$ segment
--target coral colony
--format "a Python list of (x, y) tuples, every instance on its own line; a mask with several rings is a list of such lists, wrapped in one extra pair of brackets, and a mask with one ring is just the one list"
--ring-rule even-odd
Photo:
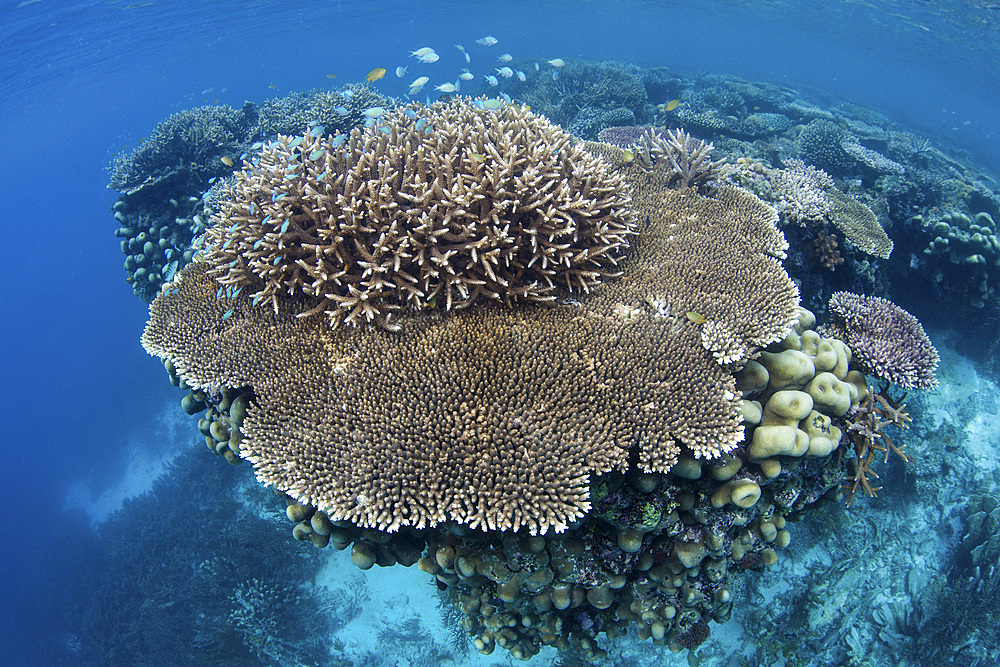
[[(697, 648), (741, 603), (736, 578), (775, 563), (798, 521), (830, 499), (877, 492), (875, 468), (904, 447), (893, 439), (911, 416), (890, 389), (933, 389), (938, 355), (916, 318), (877, 293), (896, 245), (904, 243), (914, 262), (937, 266), (932, 288), (966, 310), (995, 306), (997, 272), (996, 199), (985, 186), (967, 188), (964, 209), (944, 198), (901, 223), (919, 231), (893, 243), (882, 220), (884, 211), (913, 208), (902, 174), (914, 173), (918, 142), (845, 105), (841, 123), (783, 89), (731, 79), (686, 81), (665, 71), (612, 63), (553, 62), (544, 71), (504, 59), (486, 90), (503, 95), (403, 105), (362, 85), (233, 109), (209, 107), (172, 116), (139, 150), (115, 159), (112, 182), (122, 195), (115, 207), (129, 283), (152, 306), (141, 344), (163, 362), (210, 449), (233, 463), (249, 462), (259, 481), (283, 493), (295, 540), (349, 551), (358, 568), (418, 565), (448, 600), (452, 620), (484, 654), (499, 648), (528, 659), (548, 645), (595, 660), (606, 656), (606, 640), (630, 633), (675, 651)], [(877, 182), (885, 195), (874, 199), (855, 186)]]

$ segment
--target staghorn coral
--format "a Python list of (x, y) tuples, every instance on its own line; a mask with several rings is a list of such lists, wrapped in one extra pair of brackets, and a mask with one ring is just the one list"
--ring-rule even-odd
[(858, 295), (847, 292), (836, 292), (830, 298), (828, 306), (833, 334), (848, 344), (855, 354), (855, 359), (864, 371), (906, 389), (934, 389), (937, 385), (935, 373), (939, 360), (938, 353), (917, 319), (911, 314), (887, 300), (878, 297)]
[(655, 165), (662, 166), (669, 175), (667, 187), (679, 189), (691, 187), (703, 193), (712, 189), (721, 177), (721, 168), (726, 162), (725, 158), (712, 161), (711, 154), (714, 146), (692, 136), (681, 128), (674, 130), (668, 130), (665, 137), (653, 132), (647, 132), (638, 145), (637, 160), (643, 167), (650, 169)]
[(494, 112), (462, 99), (429, 107), (414, 106), (386, 115), (383, 124), (353, 131), (342, 149), (329, 138), (282, 137), (265, 148), (257, 165), (247, 164), (228, 193), (203, 241), (211, 274), (230, 289), (249, 288), (276, 309), (282, 296), (303, 294), (316, 300), (303, 305), (302, 314), (325, 313), (331, 325), (375, 323), (388, 328), (390, 312), (399, 309), (463, 308), (482, 298), (513, 301), (553, 301), (556, 285), (585, 292), (616, 271), (618, 258), (635, 224), (628, 207), (628, 186), (598, 159), (571, 144), (568, 135), (523, 107), (506, 106)]
[(219, 290), (204, 261), (190, 265), (155, 301), (143, 342), (148, 351), (171, 361), (180, 375), (195, 387), (252, 385), (258, 399), (244, 419), (240, 455), (253, 462), (259, 478), (339, 519), (388, 530), (452, 521), (495, 530), (560, 531), (589, 510), (589, 476), (627, 468), (630, 447), (638, 450), (638, 465), (649, 471), (668, 471), (684, 447), (699, 457), (713, 458), (737, 445), (743, 435), (733, 378), (722, 364), (736, 363), (785, 334), (795, 319), (798, 294), (778, 260), (787, 246), (775, 226), (775, 212), (747, 192), (724, 187), (714, 200), (667, 188), (666, 167), (644, 170), (605, 145), (606, 157), (617, 161), (642, 192), (637, 210), (650, 218), (620, 279), (589, 295), (547, 306), (482, 307), (442, 316), (435, 312), (413, 312), (400, 333), (327, 327), (317, 318), (296, 318), (306, 304), (304, 297), (283, 295), (271, 310), (254, 308), (248, 293)]
[(909, 428), (910, 416), (905, 410), (906, 405), (890, 398), (885, 388), (880, 391), (868, 391), (867, 395), (857, 407), (853, 408), (846, 419), (847, 426), (846, 433), (856, 458), (852, 460), (849, 469), (849, 476), (843, 488), (847, 501), (847, 507), (851, 504), (858, 490), (861, 489), (869, 496), (874, 498), (881, 487), (873, 487), (870, 480), (879, 476), (872, 470), (871, 465), (879, 454), (884, 454), (882, 464), (887, 463), (890, 453), (895, 453), (906, 462), (910, 461), (904, 452), (905, 446), (899, 446), (890, 438), (885, 429), (891, 425), (901, 429)]

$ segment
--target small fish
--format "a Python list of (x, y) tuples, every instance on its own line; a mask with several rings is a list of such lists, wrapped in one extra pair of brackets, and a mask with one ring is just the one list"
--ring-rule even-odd
[(256, 151), (264, 147), (262, 142), (255, 142), (250, 146), (250, 150)]
[(425, 76), (421, 76), (414, 80), (410, 85), (411, 90), (415, 89), (420, 90), (425, 85), (429, 82), (429, 77)]
[(538, 62), (535, 62), (534, 64), (534, 68), (537, 73), (540, 69), (540, 66)]
[(375, 125), (376, 119), (374, 118), (367, 118), (363, 126), (367, 129), (372, 127)]
[(503, 104), (501, 100), (492, 98), (484, 101), (483, 104), (483, 108), (490, 110), (494, 110), (502, 108)]
[(410, 53), (411, 57), (421, 58), (421, 57), (435, 52), (431, 47), (422, 47)]
[(395, 70), (395, 74), (397, 78), (401, 78), (405, 76), (407, 71), (407, 66), (398, 66)]
[(694, 311), (688, 311), (685, 315), (688, 320), (693, 323), (697, 324), (701, 324), (706, 321), (706, 317)]
[(509, 78), (513, 76), (514, 72), (510, 67), (504, 67), (502, 68), (497, 68), (496, 71), (499, 75), (505, 78)]
[(286, 233), (289, 225), (289, 220), (285, 220), (280, 229), (280, 233), (282, 234)]
[(274, 90), (278, 88), (278, 87), (276, 84), (272, 83), (268, 85), (268, 87), (269, 89)]
[(330, 73), (332, 74), (326, 74), (325, 77), (332, 80), (337, 78), (337, 76), (338, 75)]
[(519, 81), (524, 82), (526, 81), (526, 76), (524, 72), (519, 70), (515, 70), (515, 74)]
[(558, 58), (547, 61), (547, 62), (554, 67), (559, 68), (564, 67), (566, 63), (563, 59), (559, 58)]
[(471, 59), (469, 53), (466, 52), (462, 55), (464, 55), (465, 61), (467, 64), (471, 63)]
[(386, 69), (381, 67), (377, 67), (370, 71), (366, 76), (366, 80), (371, 83), (383, 78), (386, 73)]
[(629, 163), (633, 161), (635, 156), (633, 151), (629, 149), (624, 149), (622, 153), (622, 158), (624, 163)]
[(391, 131), (392, 132), (390, 128), (384, 125), (383, 125), (378, 128), (383, 134), (387, 135), (391, 135)]
[(217, 299), (221, 298), (222, 295), (225, 289), (225, 286), (220, 286), (220, 287), (217, 292), (216, 297)]
[(474, 75), (467, 70), (465, 70), (457, 77), (461, 80), (468, 81), (474, 79)]
[(255, 296), (252, 302), (252, 305), (255, 306), (260, 302), (263, 297), (263, 295), (257, 294), (259, 295)]
[(313, 151), (309, 156), (311, 160), (316, 160), (326, 154), (326, 149), (319, 149)]
[(297, 136), (289, 142), (288, 146), (291, 148), (297, 147), (298, 146), (302, 143), (303, 137)]
[(220, 159), (223, 164), (229, 167), (230, 167), (234, 166), (234, 162), (230, 157), (226, 156), (222, 156)]
[(341, 93), (342, 97), (349, 100), (353, 98), (354, 94), (352, 90), (346, 90)]
[(432, 52), (418, 58), (419, 62), (426, 63), (432, 63), (436, 62), (440, 59), (437, 53)]
[(680, 103), (680, 99), (673, 99), (665, 104), (663, 108), (665, 112), (672, 111), (678, 107)]
[(416, 112), (412, 109), (405, 109), (403, 113), (408, 118), (412, 120), (417, 118), (417, 116)]
[(415, 130), (419, 132), (427, 125), (427, 121), (425, 118), (421, 118), (416, 121), (414, 126)]
[(505, 103), (510, 104), (512, 103), (512, 98), (506, 93), (502, 91), (501, 90), (500, 95), (501, 97)]
[(349, 115), (350, 111), (345, 107), (343, 106), (339, 106), (334, 109), (334, 110), (338, 115), (343, 116)]
[(371, 107), (363, 110), (363, 115), (368, 118), (378, 118), (382, 116), (386, 113), (385, 109), (381, 107)]
[(325, 127), (321, 126), (316, 126), (309, 131), (309, 136), (315, 138), (321, 137), (325, 132)]
[(478, 163), (483, 163), (486, 159), (486, 155), (479, 153), (471, 153), (469, 156), (472, 161)]
[(344, 134), (337, 134), (331, 141), (331, 147), (339, 147), (344, 143), (346, 135)]
[(476, 43), (483, 46), (492, 46), (498, 43), (498, 39), (491, 35), (488, 35), (483, 37), (476, 40)]
[(513, 59), (512, 55), (508, 53), (505, 53), (499, 56), (498, 56), (497, 60), (500, 62), (506, 63), (507, 62), (511, 62)]
[(448, 83), (438, 85), (434, 88), (444, 93), (453, 93), (458, 91), (459, 89), (456, 84)]
[(262, 224), (266, 224), (271, 220), (272, 216), (273, 215), (269, 214), (262, 220)]
[(283, 193), (276, 195), (273, 197), (273, 201), (278, 201), (286, 197), (288, 193)]
[(552, 69), (552, 78), (554, 81), (559, 79), (559, 71), (558, 69), (554, 69), (553, 71)]
[(498, 85), (498, 80), (495, 76), (489, 75), (488, 74), (485, 78), (489, 85), (494, 87)]
[(233, 315), (233, 309), (229, 309), (223, 314), (222, 319), (222, 320), (226, 320)]
[(465, 48), (463, 45), (459, 44), (454, 44), (455, 48), (456, 48), (464, 53), (465, 52)]
[(201, 94), (203, 95), (207, 95), (212, 92), (214, 91), (214, 87), (210, 87), (208, 88), (203, 90)]

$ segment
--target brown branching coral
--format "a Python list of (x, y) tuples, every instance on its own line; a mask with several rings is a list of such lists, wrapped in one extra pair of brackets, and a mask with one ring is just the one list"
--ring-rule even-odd
[(627, 184), (598, 159), (571, 143), (567, 133), (521, 106), (482, 109), (466, 99), (424, 107), (415, 105), (383, 115), (379, 124), (353, 130), (342, 147), (329, 137), (281, 137), (264, 149), (256, 165), (244, 165), (204, 240), (204, 256), (214, 277), (225, 287), (250, 289), (255, 299), (276, 308), (281, 297), (303, 295), (313, 299), (302, 304), (302, 316), (325, 313), (331, 325), (373, 323), (390, 329), (389, 314), (402, 309), (463, 308), (482, 298), (506, 302), (554, 300), (557, 286), (586, 293), (603, 278), (617, 274), (617, 261), (634, 227)]
[(827, 303), (831, 319), (830, 332), (853, 349), (855, 361), (868, 373), (889, 381), (904, 389), (934, 389), (937, 385), (935, 374), (940, 356), (916, 317), (886, 299), (843, 292), (835, 292)]
[[(778, 261), (787, 246), (774, 224), (774, 211), (745, 191), (722, 188), (715, 199), (660, 187), (656, 170), (647, 172), (631, 163), (622, 171), (636, 189), (645, 221), (619, 277), (587, 293), (548, 304), (487, 305), (445, 313), (427, 310), (409, 312), (400, 332), (327, 326), (320, 318), (296, 318), (311, 303), (305, 294), (274, 296), (276, 308), (255, 308), (247, 290), (219, 289), (206, 261), (192, 263), (154, 302), (143, 342), (148, 352), (169, 360), (191, 386), (252, 386), (258, 399), (242, 424), (241, 456), (253, 462), (258, 478), (339, 519), (391, 531), (404, 526), (425, 527), (449, 521), (492, 530), (560, 531), (590, 510), (589, 483), (592, 475), (627, 470), (633, 449), (642, 470), (666, 472), (684, 451), (709, 459), (731, 450), (744, 438), (734, 377), (723, 362), (744, 358), (786, 333), (797, 311), (797, 291)], [(608, 147), (604, 158), (623, 165), (622, 154)]]
[(844, 260), (839, 251), (836, 234), (827, 234), (824, 230), (819, 230), (808, 246), (808, 253), (813, 263), (830, 271), (835, 271), (837, 266), (843, 264)]
[(869, 391), (868, 395), (848, 417), (847, 437), (857, 458), (852, 464), (853, 470), (843, 489), (847, 497), (847, 505), (850, 506), (858, 490), (863, 490), (869, 497), (874, 497), (881, 486), (872, 486), (871, 479), (878, 479), (878, 475), (872, 470), (871, 464), (879, 454), (884, 454), (882, 464), (887, 463), (890, 453), (895, 453), (905, 461), (909, 461), (904, 451), (905, 447), (897, 445), (886, 433), (884, 429), (890, 426), (895, 426), (901, 429), (909, 428), (911, 418), (905, 410), (906, 406), (902, 401), (905, 395), (896, 401), (888, 396), (887, 390), (884, 386), (880, 391)]
[(667, 130), (666, 136), (651, 129), (644, 134), (637, 145), (636, 158), (640, 165), (647, 169), (652, 169), (654, 165), (665, 171), (668, 176), (666, 186), (677, 189), (693, 188), (703, 193), (709, 192), (721, 177), (721, 169), (727, 159), (712, 160), (711, 152), (714, 148), (713, 144), (693, 137), (682, 128), (674, 130)]

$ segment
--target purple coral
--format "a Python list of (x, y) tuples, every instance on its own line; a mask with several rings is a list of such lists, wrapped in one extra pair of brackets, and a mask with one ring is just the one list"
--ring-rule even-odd
[(608, 127), (600, 131), (597, 136), (598, 141), (613, 145), (620, 148), (628, 148), (640, 143), (646, 133), (650, 132), (662, 135), (662, 130), (657, 130), (649, 126), (633, 126), (614, 126)]
[(850, 347), (858, 364), (867, 372), (906, 389), (934, 389), (938, 384), (935, 373), (940, 357), (917, 319), (913, 315), (887, 300), (876, 297), (858, 295), (847, 292), (835, 292), (830, 299), (828, 305), (833, 332)]

